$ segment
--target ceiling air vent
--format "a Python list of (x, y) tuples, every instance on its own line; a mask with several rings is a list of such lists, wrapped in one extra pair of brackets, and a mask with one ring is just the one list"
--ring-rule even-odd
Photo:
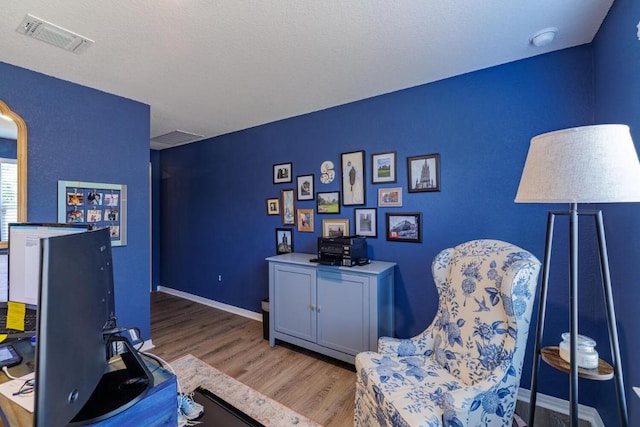
[(32, 38), (48, 43), (74, 53), (79, 54), (85, 51), (94, 41), (85, 37), (48, 22), (29, 14), (27, 14), (20, 25), (16, 30), (20, 33)]
[(204, 136), (179, 130), (176, 130), (150, 139), (152, 143), (161, 144), (165, 146), (173, 146), (180, 145), (196, 141), (204, 138)]

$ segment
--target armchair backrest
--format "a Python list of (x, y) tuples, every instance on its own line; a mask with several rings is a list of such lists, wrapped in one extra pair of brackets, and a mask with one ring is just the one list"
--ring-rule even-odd
[(470, 386), (493, 375), (500, 375), (514, 368), (520, 374), (528, 332), (540, 264), (536, 257), (525, 250), (511, 244), (496, 240), (475, 240), (441, 251), (432, 262), (432, 271), (439, 295), (439, 307), (433, 324), (434, 346), (432, 357), (451, 373)]

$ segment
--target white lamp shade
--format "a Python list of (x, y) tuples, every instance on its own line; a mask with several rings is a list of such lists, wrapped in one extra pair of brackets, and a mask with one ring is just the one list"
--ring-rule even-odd
[(535, 203), (587, 203), (636, 202), (640, 201), (640, 165), (628, 126), (615, 124), (578, 127), (541, 134), (532, 139), (515, 201)]

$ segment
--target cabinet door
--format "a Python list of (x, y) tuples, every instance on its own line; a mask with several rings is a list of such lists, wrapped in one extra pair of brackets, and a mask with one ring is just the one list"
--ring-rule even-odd
[(316, 330), (315, 291), (316, 273), (315, 268), (310, 268), (282, 265), (276, 265), (274, 271), (274, 304), (271, 314), (274, 318), (274, 327), (276, 331), (313, 342), (316, 340)]
[(369, 350), (369, 290), (368, 281), (366, 277), (340, 272), (334, 272), (323, 270), (318, 272), (317, 287), (318, 309), (318, 344), (346, 353), (354, 355), (360, 352)]

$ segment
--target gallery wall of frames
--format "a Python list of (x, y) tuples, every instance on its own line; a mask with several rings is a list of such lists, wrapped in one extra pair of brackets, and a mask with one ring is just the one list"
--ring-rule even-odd
[[(358, 236), (369, 238), (378, 238), (380, 233), (387, 241), (422, 243), (422, 216), (420, 212), (406, 212), (402, 210), (404, 197), (428, 197), (417, 193), (440, 192), (440, 157), (438, 153), (406, 157), (406, 177), (399, 177), (397, 171), (397, 151), (391, 151), (367, 155), (362, 151), (341, 153), (339, 166), (330, 160), (318, 161), (318, 170), (295, 171), (293, 162), (273, 164), (273, 184), (282, 184), (281, 192), (266, 199), (266, 214), (281, 217), (282, 226), (275, 229), (275, 251), (279, 254), (295, 252), (294, 233), (318, 233), (324, 237)], [(366, 184), (377, 185), (377, 200), (366, 201)], [(323, 186), (333, 183), (335, 179), (339, 180), (340, 191), (323, 191)], [(353, 207), (353, 218), (347, 218), (341, 215), (341, 207)], [(392, 208), (384, 211), (384, 218), (378, 219), (378, 208)]]

